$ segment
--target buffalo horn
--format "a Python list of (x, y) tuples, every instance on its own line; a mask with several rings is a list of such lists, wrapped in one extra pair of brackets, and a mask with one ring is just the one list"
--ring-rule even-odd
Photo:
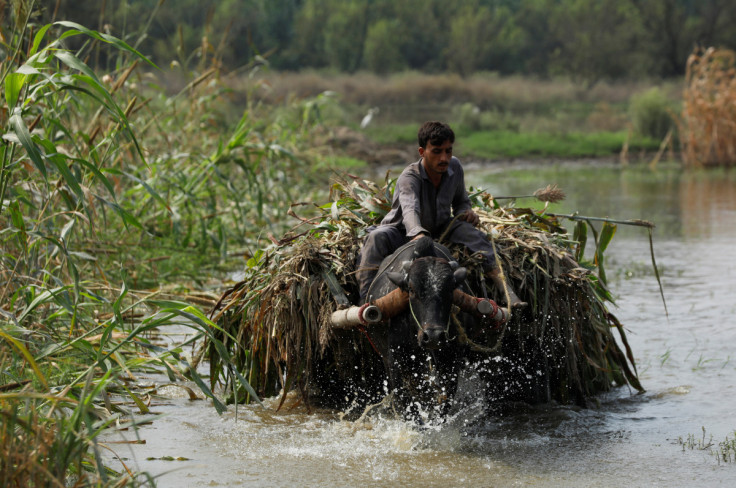
[(380, 310), (383, 319), (387, 319), (392, 317), (403, 311), (408, 306), (409, 300), (409, 296), (408, 292), (404, 291), (399, 288), (397, 288), (384, 296), (374, 301), (372, 304)]
[(479, 299), (464, 292), (456, 288), (453, 293), (453, 303), (465, 312), (488, 316), (498, 323), (502, 323), (507, 320), (509, 315), (507, 309), (499, 307), (492, 300), (486, 299)]
[(396, 315), (405, 309), (409, 301), (409, 297), (408, 293), (397, 288), (391, 292), (375, 301), (374, 303), (361, 306), (352, 306), (346, 309), (334, 311), (331, 317), (332, 326), (335, 328), (341, 328), (348, 329), (360, 324), (368, 325), (377, 323)]

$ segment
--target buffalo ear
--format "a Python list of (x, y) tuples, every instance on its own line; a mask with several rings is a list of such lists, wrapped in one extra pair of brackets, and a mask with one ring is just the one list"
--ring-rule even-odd
[(403, 261), (401, 267), (404, 272), (404, 273), (408, 273), (410, 268), (412, 264), (412, 261), (406, 260), (407, 261)]
[(395, 272), (388, 272), (387, 275), (388, 279), (397, 286), (402, 289), (406, 289), (406, 277), (403, 273)]
[(463, 267), (458, 267), (453, 273), (455, 284), (456, 287), (461, 285), (465, 280), (467, 275), (467, 269)]

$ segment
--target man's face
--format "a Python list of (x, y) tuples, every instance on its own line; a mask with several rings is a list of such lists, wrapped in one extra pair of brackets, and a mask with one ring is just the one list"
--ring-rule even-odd
[(430, 142), (428, 142), (425, 148), (419, 147), (419, 153), (422, 158), (424, 167), (427, 172), (434, 175), (440, 175), (446, 172), (452, 157), (453, 143), (447, 139), (446, 141), (439, 145), (435, 145)]

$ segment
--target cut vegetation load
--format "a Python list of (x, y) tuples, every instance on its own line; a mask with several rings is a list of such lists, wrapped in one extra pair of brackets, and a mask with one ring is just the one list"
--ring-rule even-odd
[[(358, 304), (358, 287), (355, 274), (358, 255), (367, 227), (379, 223), (390, 207), (393, 183), (387, 179), (384, 187), (346, 175), (331, 186), (331, 202), (323, 205), (295, 204), (290, 212), (300, 223), (279, 240), (272, 238), (272, 245), (255, 253), (248, 261), (242, 280), (224, 292), (211, 317), (222, 329), (219, 337), (233, 360), (227, 363), (215, 347), (208, 347), (212, 383), (221, 382), (231, 401), (252, 401), (255, 395), (237, 387), (236, 376), (243, 375), (259, 396), (271, 396), (296, 390), (307, 403), (341, 408), (378, 400), (386, 394), (384, 366), (370, 338), (370, 325), (345, 329), (335, 327), (330, 320), (334, 312)], [(483, 229), (494, 244), (503, 273), (529, 307), (512, 313), (508, 322), (452, 338), (463, 345), (468, 371), (480, 373), (488, 406), (510, 401), (575, 403), (583, 406), (592, 395), (626, 384), (643, 392), (623, 327), (606, 305), (614, 300), (606, 287), (603, 254), (615, 232), (617, 224), (603, 220), (602, 224), (577, 215), (557, 216), (547, 213), (547, 204), (565, 195), (554, 186), (525, 197), (499, 197), (471, 188), (468, 192)], [(471, 295), (505, 303), (505, 298), (493, 288), (485, 288), (479, 259), (460, 246), (449, 246), (460, 265), (468, 269), (465, 285)], [(530, 197), (549, 202), (540, 210), (514, 207), (517, 198)], [(583, 257), (590, 229), (593, 239), (594, 259)], [(313, 207), (317, 214), (308, 218), (297, 215), (296, 208)], [(576, 221), (572, 236), (561, 224), (562, 218)]]

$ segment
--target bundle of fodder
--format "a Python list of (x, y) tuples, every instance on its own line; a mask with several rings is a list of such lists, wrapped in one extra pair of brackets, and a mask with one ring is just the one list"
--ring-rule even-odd
[[(357, 304), (359, 287), (355, 276), (357, 257), (367, 226), (378, 223), (390, 208), (391, 182), (382, 188), (351, 176), (333, 184), (330, 203), (315, 207), (318, 215), (309, 219), (294, 215), (301, 224), (249, 260), (244, 279), (227, 290), (213, 312), (213, 320), (222, 328), (221, 339), (234, 361), (225, 365), (214, 346), (209, 348), (212, 381), (221, 381), (236, 401), (253, 399), (245, 392), (234, 392), (233, 368), (240, 372), (260, 395), (270, 396), (297, 389), (306, 401), (317, 400), (332, 406), (344, 406), (345, 402), (375, 400), (383, 394), (385, 375), (382, 362), (364, 329), (337, 329), (331, 325), (331, 315), (337, 309)], [(612, 299), (606, 287), (601, 257), (616, 228), (606, 221), (599, 233), (590, 222), (578, 222), (573, 236), (560, 226), (558, 217), (531, 209), (502, 206), (487, 193), (471, 191), (471, 199), (481, 220), (480, 224), (494, 244), (498, 261), (520, 298), (530, 304), (521, 312), (514, 313), (504, 326), (488, 329), (479, 334), (464, 334), (456, 339), (466, 343), (471, 361), (488, 383), (489, 398), (501, 400), (548, 401), (584, 403), (584, 399), (617, 385), (628, 384), (641, 391), (623, 327), (604, 303)], [(475, 296), (488, 295), (503, 304), (502, 292), (486, 286), (477, 257), (458, 247), (451, 248), (461, 265), (469, 269), (467, 285)], [(596, 234), (595, 262), (582, 260), (589, 226)], [(616, 342), (616, 330), (626, 352)]]
[(698, 49), (690, 55), (687, 62), (686, 85), (683, 95), (683, 104), (682, 117), (678, 122), (683, 161), (687, 164), (700, 166), (713, 165), (730, 166), (736, 164), (736, 54), (733, 50), (709, 48), (704, 50)]

